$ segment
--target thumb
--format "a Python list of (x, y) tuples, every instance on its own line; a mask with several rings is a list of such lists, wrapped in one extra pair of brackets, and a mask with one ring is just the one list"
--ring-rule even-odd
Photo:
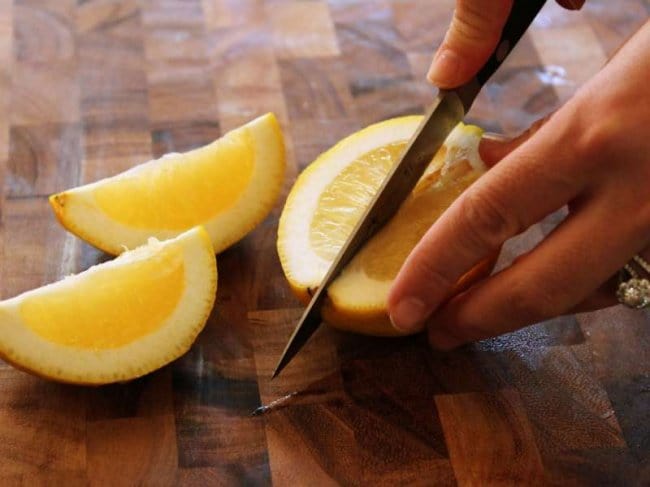
[(429, 81), (440, 88), (453, 88), (464, 83), (474, 76), (495, 48), (514, 0), (458, 0), (451, 24), (442, 44), (435, 55), (427, 76)]

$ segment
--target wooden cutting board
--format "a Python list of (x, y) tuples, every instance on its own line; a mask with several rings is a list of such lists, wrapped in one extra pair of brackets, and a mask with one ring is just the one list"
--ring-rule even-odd
[[(204, 332), (188, 354), (167, 368), (131, 383), (94, 389), (51, 384), (0, 364), (0, 485), (401, 485), (650, 484), (650, 316), (617, 307), (597, 313), (561, 318), (448, 354), (432, 353), (420, 337), (394, 340), (364, 338), (322, 329), (277, 382), (269, 383), (269, 375), (301, 310), (283, 279), (274, 249), (280, 201), (274, 214), (244, 240), (219, 256), (219, 302)], [(60, 229), (45, 201), (50, 193), (113, 174), (160, 154), (197, 147), (266, 111), (274, 111), (282, 122), (288, 145), (290, 169), (285, 189), (308, 162), (343, 136), (370, 123), (400, 114), (421, 112), (432, 92), (423, 80), (433, 48), (440, 42), (453, 6), (453, 0), (268, 1), (256, 0), (0, 0), (0, 295), (7, 298), (108, 258)], [(567, 14), (551, 1), (534, 27), (477, 102), (470, 119), (493, 131), (516, 132), (563, 102), (600, 67), (610, 53), (649, 16), (649, 3), (639, 0), (589, 0), (583, 12)], [(506, 245), (501, 264), (539, 240), (563, 216), (559, 213)], [(267, 414), (251, 416), (253, 409), (289, 395)]]

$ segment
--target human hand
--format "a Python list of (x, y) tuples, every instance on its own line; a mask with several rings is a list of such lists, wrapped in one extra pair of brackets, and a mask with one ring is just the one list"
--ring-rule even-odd
[[(506, 145), (484, 142), (481, 148), (483, 156), (496, 165), (462, 194), (428, 231), (406, 260), (392, 287), (387, 301), (393, 325), (404, 331), (420, 331), (428, 325), (430, 343), (436, 348), (449, 349), (464, 343), (494, 336), (565, 313), (599, 308), (616, 303), (614, 293), (608, 284), (619, 269), (635, 254), (650, 256), (650, 95), (647, 84), (650, 77), (650, 21), (647, 21), (598, 74), (583, 86), (572, 99), (551, 116), (542, 126)], [(445, 302), (454, 283), (477, 263), (500, 247), (506, 241), (568, 203), (569, 216), (533, 250), (521, 256), (509, 267), (475, 285), (465, 292)]]
[[(502, 29), (513, 4), (513, 0), (457, 0), (452, 21), (443, 41), (435, 55), (427, 76), (431, 83), (441, 88), (453, 88), (464, 83), (476, 74), (494, 50), (500, 37)], [(568, 9), (580, 9), (586, 0), (557, 0), (558, 3)]]

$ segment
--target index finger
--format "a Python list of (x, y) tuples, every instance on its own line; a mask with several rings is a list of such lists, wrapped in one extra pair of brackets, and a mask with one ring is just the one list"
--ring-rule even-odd
[(388, 309), (394, 326), (403, 331), (412, 332), (422, 329), (427, 318), (448, 296), (458, 279), (489, 254), (499, 249), (506, 240), (518, 234), (547, 215), (558, 209), (578, 195), (586, 184), (584, 170), (575, 154), (574, 143), (563, 128), (570, 125), (566, 117), (571, 115), (557, 113), (552, 120), (485, 174), (461, 195), (426, 233), (407, 258), (391, 288), (388, 298)]

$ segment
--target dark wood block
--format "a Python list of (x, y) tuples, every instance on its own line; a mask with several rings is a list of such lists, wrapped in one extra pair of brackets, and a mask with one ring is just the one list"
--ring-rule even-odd
[[(542, 455), (553, 455), (567, 450), (588, 449), (602, 447), (623, 447), (624, 443), (619, 426), (611, 413), (612, 407), (606, 392), (598, 381), (590, 375), (589, 370), (584, 368), (571, 351), (565, 347), (537, 347), (525, 349), (519, 348), (504, 355), (502, 360), (506, 360), (511, 382), (518, 390), (533, 428)], [(567, 418), (571, 418), (571, 428), (565, 426)]]
[(650, 459), (650, 411), (648, 407), (650, 401), (647, 397), (650, 393), (650, 374), (641, 374), (605, 383), (605, 388), (611, 401), (613, 410), (621, 427), (626, 444), (630, 451), (636, 456)]
[(596, 448), (594, 449), (564, 452), (552, 460), (545, 460), (546, 474), (545, 482), (551, 485), (617, 485), (642, 486), (647, 485), (650, 480), (650, 457), (638, 457), (625, 448)]
[(178, 451), (175, 439), (176, 431), (173, 415), (166, 414), (145, 418), (128, 418), (89, 422), (87, 426), (87, 468), (88, 476), (96, 485), (117, 482), (155, 485), (174, 485), (177, 468)]
[(91, 182), (120, 173), (136, 165), (151, 160), (151, 137), (146, 119), (140, 119), (119, 123), (106, 123), (100, 121), (96, 123), (86, 123), (84, 130), (84, 157), (82, 177), (84, 183)]
[(521, 399), (516, 390), (507, 389), (494, 393), (467, 393), (436, 396), (436, 403), (445, 433), (451, 461), (459, 485), (489, 484), (494, 485), (505, 483), (529, 485), (540, 484), (543, 477), (543, 468), (530, 423), (523, 410)]
[(178, 122), (154, 123), (151, 130), (152, 150), (153, 157), (158, 157), (171, 152), (184, 152), (209, 144), (220, 137), (221, 131), (218, 122)]
[(12, 369), (0, 369), (0, 385), (3, 391), (0, 400), (0, 463), (2, 475), (44, 474), (76, 476), (84, 473), (86, 465), (86, 427), (84, 419), (85, 405), (85, 391), (80, 388), (49, 383)]
[[(46, 2), (30, 0), (20, 0), (15, 2), (13, 11), (14, 21), (13, 43), (14, 59), (24, 62), (49, 63), (55, 63), (74, 60), (76, 47), (75, 38), (75, 4), (74, 0), (65, 0), (58, 2)], [(38, 31), (38, 35), (33, 34)]]
[(77, 79), (76, 61), (71, 60), (52, 63), (14, 62), (12, 69), (11, 123), (18, 125), (41, 125), (45, 123), (71, 123), (78, 122), (80, 117), (79, 101), (80, 97), (80, 91)]
[[(55, 281), (75, 270), (75, 253), (63, 230), (57, 227), (46, 199), (38, 196), (38, 198), (22, 198), (5, 201), (3, 210), (7, 213), (2, 226), (3, 254), (3, 280), (0, 284), (3, 298), (9, 298), (33, 288)], [(44, 247), (42, 242), (48, 242), (48, 246)]]
[[(362, 128), (360, 123), (354, 118), (342, 118), (344, 119), (324, 120), (304, 120), (290, 127), (290, 133), (295, 149), (295, 157), (299, 173), (310, 164), (321, 154), (335, 145), (338, 141)], [(320, 134), (314, 138), (314, 134)]]
[(343, 64), (340, 59), (296, 58), (279, 61), (279, 68), (289, 116), (292, 121), (341, 119), (354, 118), (354, 107)]
[(424, 53), (431, 60), (433, 50), (441, 43), (452, 16), (454, 2), (450, 0), (445, 0), (427, 4), (417, 0), (390, 0), (394, 25), (400, 36), (399, 46), (406, 51)]
[(53, 193), (58, 192), (78, 184), (82, 153), (81, 128), (79, 124), (54, 124), (38, 126), (15, 126), (11, 129), (10, 140), (10, 149), (11, 157), (7, 163), (7, 171), (5, 177), (5, 193), (7, 197), (48, 196)]

